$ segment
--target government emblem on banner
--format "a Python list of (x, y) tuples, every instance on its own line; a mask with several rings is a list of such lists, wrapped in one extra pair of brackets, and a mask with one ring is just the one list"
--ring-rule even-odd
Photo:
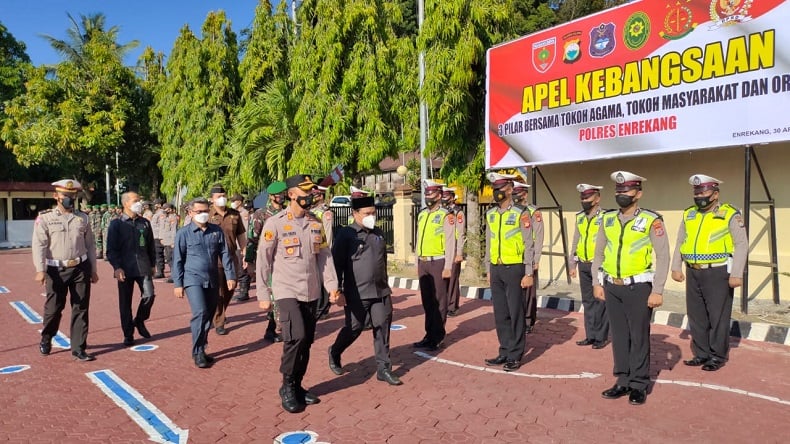
[(590, 31), (590, 55), (597, 58), (603, 57), (614, 51), (616, 45), (615, 32), (615, 24), (610, 22), (610, 23), (601, 24)]
[(739, 23), (749, 21), (753, 18), (747, 14), (754, 0), (712, 0), (710, 7), (710, 16), (714, 23), (708, 30), (716, 30), (723, 26), (730, 26)]
[[(664, 20), (664, 30), (658, 34), (663, 38), (669, 40), (676, 40), (684, 37), (696, 28), (698, 24), (693, 22), (693, 15), (692, 10), (679, 1), (667, 3), (668, 12)], [(686, 4), (691, 0), (685, 0)]]
[(570, 64), (578, 61), (581, 57), (581, 31), (574, 31), (563, 36), (563, 62)]
[(624, 27), (624, 42), (627, 47), (632, 50), (636, 50), (639, 49), (645, 45), (650, 35), (650, 21), (648, 16), (643, 12), (639, 11), (631, 15), (626, 21)]
[(556, 56), (556, 37), (552, 37), (532, 44), (532, 63), (536, 70), (541, 73), (545, 73), (554, 63)]

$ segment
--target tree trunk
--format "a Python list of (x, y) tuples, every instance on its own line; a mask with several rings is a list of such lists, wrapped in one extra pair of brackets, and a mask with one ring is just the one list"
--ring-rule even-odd
[(483, 276), (485, 269), (482, 265), (482, 260), (485, 246), (482, 229), (477, 193), (472, 191), (467, 190), (466, 194), (467, 226), (467, 240), (466, 244), (467, 262), (467, 268), (473, 276), (479, 278)]

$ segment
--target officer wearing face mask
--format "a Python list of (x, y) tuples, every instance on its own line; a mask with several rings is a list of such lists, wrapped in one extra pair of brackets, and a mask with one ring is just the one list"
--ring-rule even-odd
[(576, 277), (578, 273), (584, 311), (585, 339), (575, 342), (580, 346), (587, 346), (592, 345), (592, 349), (600, 349), (605, 347), (608, 340), (609, 326), (609, 319), (607, 315), (605, 302), (595, 299), (593, 295), (592, 272), (592, 263), (597, 235), (600, 227), (602, 210), (600, 206), (600, 191), (604, 187), (587, 184), (578, 184), (576, 188), (580, 195), (582, 210), (576, 214), (576, 221), (573, 239), (570, 245), (574, 248), (568, 260), (568, 266), (571, 277)]
[(35, 281), (46, 286), (46, 299), (44, 307), (43, 325), (39, 350), (42, 355), (49, 355), (51, 351), (51, 338), (57, 334), (63, 310), (66, 304), (66, 296), (70, 292), (71, 317), (70, 326), (71, 350), (73, 359), (83, 361), (93, 361), (94, 357), (85, 352), (89, 322), (88, 314), (91, 284), (99, 281), (96, 263), (96, 248), (87, 215), (75, 209), (76, 194), (83, 189), (77, 180), (65, 179), (51, 184), (55, 187), (54, 199), (58, 202), (56, 208), (40, 212), (34, 224), (32, 239), (32, 256), (35, 269)]
[[(134, 331), (136, 327), (141, 337), (148, 338), (152, 337), (144, 323), (149, 317), (155, 298), (153, 280), (156, 256), (153, 234), (149, 220), (142, 217), (143, 204), (136, 192), (127, 192), (120, 196), (124, 211), (120, 218), (111, 222), (108, 232), (108, 259), (114, 270), (114, 276), (118, 283), (119, 307), (124, 346), (134, 346)], [(132, 316), (132, 298), (135, 284), (141, 289), (141, 300), (134, 318)]]
[(448, 316), (457, 316), (460, 303), (460, 279), (461, 265), (464, 255), (464, 248), (466, 240), (466, 221), (462, 208), (456, 202), (455, 189), (450, 187), (443, 187), (442, 192), (442, 206), (450, 213), (448, 217), (454, 218), (455, 236), (455, 250), (452, 270), (448, 285)]
[[(325, 202), (325, 195), (328, 187), (316, 185), (311, 192), (313, 203), (310, 211), (321, 220), (329, 248), (331, 249), (333, 245), (334, 235), (333, 224), (334, 226), (334, 215)], [(318, 313), (319, 319), (328, 314), (330, 306), (328, 299), (328, 292), (323, 288), (318, 307)]]
[(244, 205), (244, 197), (237, 193), (232, 196), (230, 200), (231, 208), (239, 212), (243, 225), (245, 232), (249, 231), (248, 230), (250, 214), (246, 207)]
[[(615, 198), (620, 209), (605, 212), (602, 216), (601, 226), (598, 233), (592, 269), (596, 271), (593, 275), (593, 292), (596, 299), (605, 300), (612, 336), (612, 347), (614, 358), (614, 374), (617, 378), (615, 385), (603, 392), (602, 396), (607, 399), (615, 399), (629, 394), (629, 402), (633, 405), (645, 404), (650, 377), (650, 323), (653, 309), (662, 305), (664, 286), (669, 268), (669, 246), (661, 214), (639, 207), (638, 202), (642, 196), (642, 183), (647, 179), (626, 171), (614, 171), (610, 178), (616, 183)], [(655, 268), (653, 258), (655, 252)]]
[(382, 230), (376, 227), (376, 210), (373, 196), (351, 198), (352, 212), (354, 223), (339, 230), (332, 250), (333, 258), (339, 281), (346, 300), (345, 310), (345, 325), (340, 331), (334, 343), (328, 350), (330, 371), (338, 375), (342, 375), (341, 355), (361, 334), (366, 324), (371, 323), (377, 367), (377, 379), (392, 385), (400, 385), (401, 381), (392, 371), (389, 340), (392, 317), (391, 290), (388, 283), (386, 242)]
[[(703, 174), (695, 174), (688, 179), (693, 188), (694, 205), (684, 211), (679, 230), (672, 266), (672, 278), (678, 282), (686, 281), (686, 302), (692, 339), (691, 346), (694, 357), (683, 362), (689, 366), (702, 366), (702, 370), (715, 371), (722, 367), (728, 358), (730, 322), (734, 292), (734, 288), (741, 286), (749, 248), (747, 234), (740, 211), (731, 205), (719, 202), (719, 187), (722, 181)], [(685, 262), (687, 281), (681, 270)]]
[(537, 320), (537, 299), (536, 290), (538, 285), (539, 273), (538, 273), (544, 240), (544, 225), (541, 212), (536, 206), (528, 203), (528, 193), (530, 185), (521, 182), (513, 181), (513, 203), (529, 213), (531, 224), (533, 243), (533, 255), (532, 260), (534, 285), (530, 286), (525, 290), (527, 302), (527, 321), (526, 334), (531, 332)]

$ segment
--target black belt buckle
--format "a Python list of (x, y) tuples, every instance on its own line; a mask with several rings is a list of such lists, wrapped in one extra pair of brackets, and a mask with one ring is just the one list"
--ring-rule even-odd
[(687, 263), (688, 266), (693, 269), (698, 270), (702, 269), (702, 265), (701, 264), (693, 263)]

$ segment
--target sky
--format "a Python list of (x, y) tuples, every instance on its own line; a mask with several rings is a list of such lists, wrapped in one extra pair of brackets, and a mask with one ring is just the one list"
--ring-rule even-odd
[(128, 66), (136, 65), (138, 57), (146, 46), (150, 46), (168, 56), (182, 26), (187, 23), (197, 36), (208, 12), (223, 9), (231, 22), (232, 28), (238, 35), (241, 30), (251, 25), (258, 0), (48, 0), (0, 0), (0, 20), (17, 40), (25, 43), (26, 51), (34, 65), (59, 63), (62, 59), (40, 35), (45, 34), (64, 40), (67, 36), (66, 31), (71, 25), (67, 12), (80, 24), (80, 16), (101, 12), (105, 15), (107, 28), (117, 25), (120, 29), (118, 41), (121, 45), (136, 39), (140, 45), (128, 54), (124, 64)]

